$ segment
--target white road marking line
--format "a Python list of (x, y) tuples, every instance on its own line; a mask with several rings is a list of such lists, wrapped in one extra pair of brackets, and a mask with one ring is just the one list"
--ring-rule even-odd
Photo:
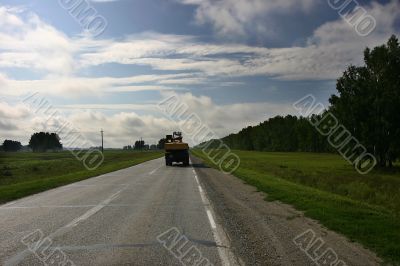
[[(195, 179), (198, 183), (198, 187), (203, 204), (206, 211), (207, 216), (210, 223), (213, 235), (216, 243), (219, 256), (221, 260), (222, 265), (224, 266), (235, 265), (229, 258), (233, 258), (234, 256), (231, 252), (227, 247), (229, 246), (228, 239), (227, 241), (226, 237), (222, 237), (221, 233), (220, 233), (222, 229), (218, 227), (215, 221), (210, 203), (207, 197), (198, 180), (197, 175), (194, 175)], [(195, 172), (194, 168), (193, 171)], [(221, 240), (224, 239), (224, 241)]]
[[(85, 213), (81, 216), (75, 219), (71, 222), (65, 226), (62, 227), (57, 230), (49, 235), (48, 238), (53, 239), (56, 237), (60, 236), (67, 232), (73, 227), (77, 225), (81, 222), (89, 218), (95, 214), (103, 208), (118, 196), (124, 189), (121, 189), (96, 206)], [(30, 253), (29, 249), (25, 249), (25, 250), (19, 253), (12, 257), (8, 260), (5, 263), (6, 266), (10, 266), (17, 265), (28, 256), (29, 256), (31, 252)]]
[(196, 181), (198, 185), (200, 185), (197, 175), (194, 176)]
[(163, 166), (159, 166), (161, 167), (158, 167), (149, 173), (149, 175), (150, 175), (154, 174), (157, 170), (161, 168)]
[(122, 189), (117, 192), (95, 207), (91, 209), (81, 216), (77, 218), (67, 225), (64, 227), (73, 227), (77, 225), (79, 223), (86, 220), (95, 214), (102, 209), (118, 196), (122, 191), (124, 189)]
[(32, 209), (49, 208), (88, 208), (98, 206), (96, 205), (60, 205), (62, 206), (54, 205), (44, 205), (42, 206), (16, 206), (4, 207), (0, 207), (0, 210), (8, 210), (27, 209)]
[(86, 187), (90, 187), (105, 186), (127, 186), (130, 184), (120, 184), (104, 183), (101, 183), (97, 184), (83, 184), (75, 185), (75, 184), (68, 186), (72, 188)]
[[(124, 171), (127, 171), (133, 168), (141, 167), (142, 165), (146, 165), (157, 161), (161, 159), (162, 158), (159, 158), (152, 160), (141, 163), (127, 168), (104, 174), (93, 177), (80, 181), (66, 185), (47, 190), (42, 192), (24, 197), (23, 200), (29, 200), (36, 199), (44, 195), (46, 196), (50, 193), (54, 192), (58, 193), (62, 191), (63, 190), (65, 190), (79, 186), (90, 186), (92, 185), (80, 184), (80, 183), (102, 179), (107, 179), (111, 177), (118, 177), (117, 173), (124, 173)], [(7, 207), (16, 203), (20, 201), (21, 200), (17, 200), (12, 202), (7, 203), (4, 205), (0, 205), (0, 209), (3, 207)]]
[[(16, 206), (4, 207), (0, 207), (0, 210), (9, 210), (28, 209), (34, 209), (47, 208), (51, 209), (64, 208), (92, 208), (98, 206), (96, 205), (93, 204), (89, 205), (49, 205), (29, 206)], [(131, 207), (136, 205), (128, 204), (107, 204), (109, 205), (104, 205), (104, 207)]]
[(210, 210), (206, 209), (208, 210), (206, 210), (207, 214), (208, 217), (212, 228), (215, 229), (217, 228), (215, 221)]
[(200, 192), (200, 195), (203, 203), (204, 205), (207, 203), (205, 203), (207, 200), (205, 197), (204, 193)]
[(0, 206), (0, 210), (2, 208), (8, 207), (16, 203), (16, 201), (11, 201), (13, 202), (10, 202), (2, 206)]

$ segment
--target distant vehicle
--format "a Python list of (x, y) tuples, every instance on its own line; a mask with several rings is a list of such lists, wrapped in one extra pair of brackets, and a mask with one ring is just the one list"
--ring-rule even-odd
[(189, 146), (188, 144), (183, 142), (182, 139), (182, 133), (180, 132), (174, 132), (173, 135), (167, 135), (166, 137), (166, 141), (164, 146), (165, 148), (165, 161), (167, 166), (171, 166), (175, 162), (179, 163), (183, 163), (184, 167), (189, 165)]

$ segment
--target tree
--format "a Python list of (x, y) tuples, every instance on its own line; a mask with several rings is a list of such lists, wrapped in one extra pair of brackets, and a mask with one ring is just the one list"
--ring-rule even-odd
[(130, 145), (126, 145), (128, 146), (124, 146), (123, 149), (124, 150), (132, 150), (132, 146)]
[(143, 150), (145, 146), (145, 141), (141, 140), (137, 140), (135, 143), (134, 150)]
[(340, 121), (377, 159), (380, 166), (392, 166), (393, 162), (399, 157), (400, 151), (400, 114), (399, 110), (400, 104), (400, 46), (397, 38), (393, 35), (386, 44), (375, 48), (371, 51), (368, 47), (365, 51), (364, 56), (365, 66), (358, 67), (354, 66), (350, 66), (344, 73), (342, 77), (338, 79), (336, 87), (339, 95), (332, 95), (330, 99), (331, 106), (331, 110), (337, 117)]
[[(294, 151), (317, 152), (328, 152), (332, 151), (325, 137), (319, 134), (317, 130), (311, 125), (309, 120), (312, 118), (297, 117), (289, 115), (285, 117), (277, 116), (269, 119), (256, 126), (248, 127), (243, 129), (238, 133), (230, 135), (222, 139), (224, 143), (232, 149), (254, 150), (261, 151)], [(215, 142), (216, 144), (220, 142)]]
[(163, 138), (161, 139), (160, 139), (158, 143), (157, 148), (161, 150), (165, 148), (164, 147), (166, 140), (167, 139)]
[(41, 133), (34, 133), (31, 137), (30, 141), (29, 142), (29, 147), (35, 152), (46, 152), (47, 150), (51, 150), (55, 151), (58, 150), (62, 150), (62, 145), (60, 142), (59, 136), (55, 133), (39, 132)]
[(2, 149), (6, 152), (14, 152), (18, 151), (22, 149), (22, 146), (20, 142), (11, 140), (6, 140), (3, 142)]
[(150, 150), (157, 150), (158, 148), (157, 149), (158, 145), (153, 144), (151, 145), (150, 146)]

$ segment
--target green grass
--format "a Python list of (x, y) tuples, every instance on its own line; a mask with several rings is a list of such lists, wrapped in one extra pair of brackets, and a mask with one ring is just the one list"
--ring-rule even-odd
[[(304, 211), (305, 215), (318, 220), (328, 228), (338, 232), (374, 251), (388, 263), (400, 264), (400, 173), (397, 169), (391, 170), (378, 170), (366, 175), (359, 175), (352, 166), (339, 156), (334, 154), (298, 153), (260, 152), (246, 151), (232, 151), (240, 157), (241, 161), (240, 167), (235, 171), (234, 175), (268, 194), (267, 200), (278, 200), (292, 205), (298, 209)], [(205, 160), (208, 165), (217, 168), (200, 150), (192, 150), (193, 154)]]
[(72, 153), (68, 151), (63, 152), (35, 153), (22, 152), (18, 153), (0, 153), (0, 203), (3, 203), (53, 188), (86, 179), (95, 176), (125, 168), (150, 160), (158, 158), (162, 156), (163, 152), (140, 152), (118, 151), (105, 151), (104, 156), (104, 162), (95, 170), (90, 171), (85, 168), (83, 164), (74, 157)]

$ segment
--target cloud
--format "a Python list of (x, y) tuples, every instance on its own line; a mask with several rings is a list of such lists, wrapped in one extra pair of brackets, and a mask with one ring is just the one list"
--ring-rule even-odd
[[(279, 48), (258, 47), (228, 43), (205, 43), (193, 36), (153, 33), (143, 33), (115, 39), (94, 39), (80, 36), (70, 37), (39, 19), (36, 15), (22, 10), (0, 7), (0, 95), (18, 96), (34, 91), (53, 96), (78, 97), (85, 95), (103, 96), (106, 103), (109, 93), (132, 91), (159, 91), (164, 94), (172, 90), (177, 91), (193, 85), (228, 85), (231, 77), (265, 76), (283, 80), (336, 79), (349, 64), (362, 64), (363, 49), (367, 46), (371, 47), (385, 43), (391, 34), (400, 34), (393, 25), (400, 15), (400, 2), (394, 1), (385, 4), (373, 3), (365, 8), (377, 19), (377, 29), (367, 37), (359, 37), (352, 27), (340, 19), (325, 23), (316, 29), (304, 45)], [(75, 124), (94, 143), (99, 143), (99, 128), (106, 128), (106, 147), (117, 147), (131, 143), (143, 136), (149, 142), (155, 143), (163, 135), (177, 129), (176, 125), (154, 110), (154, 106), (148, 105), (141, 106), (121, 104), (85, 104), (60, 106), (67, 113), (64, 117)], [(221, 137), (251, 124), (256, 124), (272, 116), (294, 113), (290, 104), (274, 104), (269, 102), (253, 103), (236, 103), (221, 105), (216, 103), (209, 97), (182, 93), (181, 97), (202, 120)], [(289, 7), (293, 7), (293, 1), (218, 0), (215, 7), (204, 6), (210, 9), (228, 7), (226, 15), (221, 14), (221, 32), (237, 31), (239, 35), (248, 30), (246, 25), (252, 25), (260, 15), (258, 9), (265, 13), (288, 12)], [(47, 121), (46, 117), (32, 114), (22, 106), (0, 102), (0, 132), (2, 137), (13, 138), (26, 142), (33, 131), (49, 129), (49, 123), (57, 126), (57, 121)], [(147, 66), (161, 74), (116, 77), (82, 77), (79, 73), (96, 72), (96, 67), (111, 63), (128, 66), (132, 65)], [(16, 67), (38, 75), (38, 79), (21, 80), (12, 76)], [(311, 1), (301, 1), (297, 9), (304, 13), (312, 9)], [(183, 0), (187, 4), (193, 4), (200, 8), (211, 1)], [(241, 25), (232, 24), (234, 28), (225, 28), (224, 23), (230, 19), (241, 22)], [(209, 16), (203, 13), (204, 23), (214, 23)]]
[[(395, 28), (395, 22), (400, 16), (400, 2), (392, 1), (386, 4), (373, 3), (369, 6), (365, 6), (367, 12), (377, 19), (377, 28), (367, 37), (358, 36), (353, 27), (340, 18), (335, 21), (324, 23), (314, 31), (313, 35), (308, 38), (306, 45), (280, 48), (257, 47), (227, 43), (213, 44), (199, 42), (192, 36), (167, 35), (151, 33), (129, 36), (124, 40), (89, 53), (81, 54), (82, 65), (96, 65), (108, 63), (115, 63), (131, 65), (145, 65), (157, 70), (172, 71), (190, 71), (203, 74), (207, 77), (217, 77), (248, 76), (261, 75), (283, 80), (316, 80), (335, 79), (351, 64), (362, 64), (363, 49), (367, 46), (372, 47), (385, 43), (391, 34), (399, 34), (399, 30)], [(202, 3), (207, 1), (188, 0), (184, 3)], [(281, 5), (290, 5), (290, 2)]]
[(3, 136), (0, 140), (0, 144), (7, 138), (12, 138), (16, 136), (20, 136), (23, 132), (23, 128), (21, 128), (23, 121), (28, 122), (31, 115), (30, 111), (27, 107), (22, 104), (12, 105), (0, 99), (0, 136)]
[(195, 15), (195, 19), (198, 24), (210, 24), (218, 35), (227, 38), (247, 38), (250, 33), (273, 35), (275, 34), (273, 28), (266, 25), (271, 25), (272, 20), (265, 20), (276, 14), (284, 14), (300, 12), (308, 12), (320, 2), (316, 0), (232, 0), (179, 0), (182, 4), (193, 5), (197, 6)]
[[(61, 77), (57, 76), (44, 79), (34, 80), (17, 80), (11, 79), (0, 73), (0, 84), (2, 88), (0, 92), (3, 95), (8, 95), (19, 96), (33, 92), (37, 92), (46, 95), (62, 95), (67, 98), (70, 98), (86, 96), (102, 96), (107, 93), (124, 92), (153, 91), (171, 90), (172, 89), (166, 81), (181, 78), (185, 81), (185, 77), (189, 77), (189, 82), (192, 75), (190, 74), (177, 74), (155, 75), (142, 75), (127, 77), (116, 78), (112, 77), (83, 78), (77, 77)], [(150, 85), (154, 83), (161, 84), (159, 85)], [(169, 84), (174, 84), (174, 81)]]
[(82, 110), (115, 110), (119, 111), (124, 110), (124, 111), (128, 110), (133, 111), (156, 111), (158, 110), (156, 104), (150, 103), (144, 103), (142, 104), (73, 104), (59, 105), (55, 107), (58, 109), (67, 109), (77, 110), (81, 109)]
[(14, 106), (13, 106), (9, 104), (4, 101), (0, 101), (0, 118), (5, 119), (18, 119), (25, 118), (29, 116), (30, 112), (28, 108), (22, 104), (18, 104)]
[[(190, 109), (184, 114), (189, 115), (194, 114), (200, 118), (204, 126), (206, 126), (212, 130), (214, 134), (219, 137), (223, 137), (233, 132), (237, 132), (241, 129), (250, 125), (255, 125), (269, 118), (279, 115), (291, 114), (295, 116), (296, 112), (290, 103), (283, 103), (277, 104), (269, 102), (249, 102), (221, 105), (214, 102), (211, 97), (203, 96), (196, 96), (190, 93), (181, 93), (183, 94), (178, 94), (181, 102)], [(172, 95), (170, 93), (162, 93), (165, 98)], [(178, 124), (183, 125), (182, 121)], [(192, 139), (188, 135), (189, 140)]]
[[(148, 143), (155, 143), (167, 134), (180, 129), (178, 124), (168, 118), (152, 103), (140, 105), (112, 104), (92, 105), (76, 105), (56, 106), (54, 110), (60, 110), (60, 116), (50, 118), (40, 112), (35, 112), (22, 105), (14, 106), (2, 103), (0, 107), (0, 133), (3, 138), (12, 138), (27, 143), (31, 134), (38, 131), (57, 131), (67, 120), (71, 126), (64, 128), (60, 135), (64, 140), (70, 129), (79, 132), (89, 141), (90, 145), (99, 145), (99, 132), (101, 128), (105, 129), (105, 139), (106, 147), (119, 147), (130, 144), (141, 137)], [(220, 105), (214, 102), (210, 97), (202, 96), (195, 96), (190, 93), (183, 93), (179, 95), (185, 104), (190, 107), (190, 112), (199, 115), (205, 125), (212, 129), (218, 136), (222, 137), (232, 132), (237, 131), (250, 124), (254, 125), (270, 117), (278, 115), (291, 114), (295, 113), (290, 103), (286, 104), (275, 104), (266, 102), (258, 103), (244, 103)], [(140, 115), (137, 111), (152, 111), (145, 115)], [(190, 136), (185, 136), (187, 141), (191, 142)], [(167, 97), (170, 93), (163, 93), (163, 97)], [(112, 114), (108, 113), (112, 109)]]
[(9, 7), (8, 8), (4, 7), (0, 7), (0, 25), (2, 26), (3, 30), (12, 27), (20, 27), (24, 25), (23, 21), (16, 15), (12, 13), (16, 13), (17, 9), (13, 9)]
[(8, 131), (17, 129), (17, 126), (12, 123), (8, 121), (2, 121), (4, 120), (0, 118), (0, 131), (5, 130), (3, 131)]
[(73, 54), (76, 50), (74, 42), (61, 32), (41, 20), (36, 14), (15, 9), (0, 6), (0, 67), (7, 68), (13, 67), (33, 69), (49, 73), (70, 74), (74, 67), (74, 61)]
[[(393, 1), (386, 4), (373, 3), (366, 7), (367, 11), (377, 19), (377, 29), (367, 37), (361, 37), (356, 34), (353, 28), (341, 19), (326, 23), (317, 28), (304, 46), (294, 46), (283, 48), (258, 47), (227, 43), (212, 44), (198, 41), (194, 36), (173, 35), (150, 32), (127, 36), (121, 40), (107, 39), (93, 39), (86, 37), (71, 38), (41, 20), (34, 14), (0, 6), (0, 12), (3, 16), (0, 22), (0, 67), (5, 69), (18, 67), (43, 72), (44, 78), (37, 80), (16, 80), (0, 74), (1, 93), (6, 94), (19, 95), (31, 89), (49, 94), (63, 94), (70, 97), (108, 92), (118, 92), (152, 90), (162, 90), (175, 89), (180, 86), (204, 84), (223, 78), (261, 75), (283, 80), (336, 79), (349, 64), (362, 64), (362, 50), (367, 46), (372, 47), (384, 43), (392, 33), (400, 34), (393, 25), (400, 15), (400, 5), (398, 1)], [(78, 73), (88, 68), (110, 63), (132, 65), (149, 66), (155, 70), (168, 71), (175, 74), (146, 75), (135, 77), (118, 78), (98, 77), (86, 78), (78, 77)], [(293, 1), (271, 1), (251, 0), (247, 1), (218, 0), (215, 7), (220, 6), (237, 13), (239, 7), (245, 21), (254, 12), (260, 10), (264, 12), (285, 12), (295, 5)], [(296, 8), (304, 11), (312, 9), (313, 0), (303, 0), (298, 3)], [(210, 1), (184, 0), (184, 4), (205, 5)]]
[(101, 3), (112, 2), (120, 1), (118, 0), (89, 0), (89, 1), (97, 3)]

